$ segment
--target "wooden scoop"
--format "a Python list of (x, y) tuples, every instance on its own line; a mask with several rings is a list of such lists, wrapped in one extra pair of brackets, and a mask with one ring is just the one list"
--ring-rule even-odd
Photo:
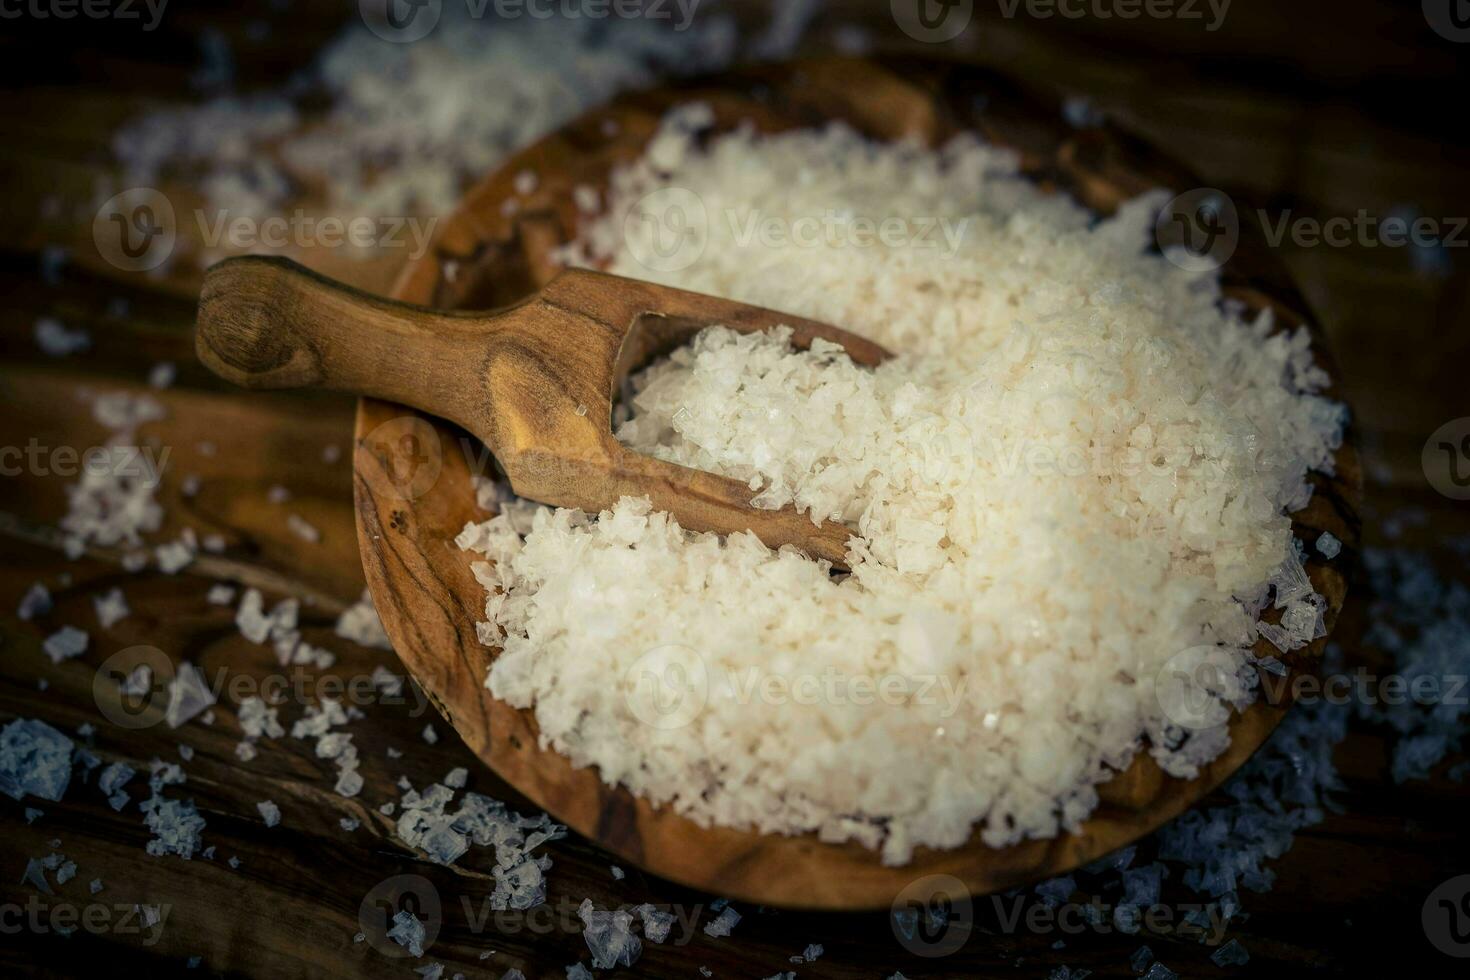
[(874, 366), (889, 355), (881, 346), (825, 324), (731, 301), (593, 271), (567, 270), (519, 305), (488, 312), (440, 311), (376, 297), (318, 275), (286, 259), (250, 256), (225, 260), (207, 271), (197, 312), (196, 347), (201, 362), (224, 379), (247, 388), (319, 387), (399, 402), (453, 421), (483, 440), (503, 468), (517, 496), (597, 514), (624, 496), (647, 496), (656, 509), (670, 513), (687, 529), (723, 533), (751, 530), (770, 548), (792, 545), (842, 566), (850, 531), (838, 522), (819, 525), (794, 509), (765, 510), (751, 507), (752, 490), (739, 481), (655, 459), (622, 446), (611, 433), (612, 400), (628, 373), (686, 341), (701, 328), (718, 323), (743, 334), (788, 324), (795, 347), (806, 349), (815, 337), (838, 343), (860, 364)]

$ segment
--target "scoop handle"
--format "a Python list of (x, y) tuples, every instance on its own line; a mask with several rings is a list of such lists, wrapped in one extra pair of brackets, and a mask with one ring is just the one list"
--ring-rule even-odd
[(487, 333), (494, 329), (494, 317), (440, 311), (387, 300), (327, 279), (286, 258), (245, 256), (224, 260), (206, 271), (197, 314), (195, 339), (197, 355), (204, 365), (230, 383), (253, 389), (322, 388), (392, 400), (454, 419), (460, 414), (451, 403), (456, 391), (479, 388), (472, 375)]

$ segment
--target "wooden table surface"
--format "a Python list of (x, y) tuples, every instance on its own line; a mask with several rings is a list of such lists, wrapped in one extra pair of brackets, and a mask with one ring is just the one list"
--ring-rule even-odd
[[(9, 193), (0, 263), (0, 447), (91, 447), (105, 438), (82, 391), (145, 390), (154, 363), (176, 362), (177, 384), (153, 393), (169, 414), (141, 432), (172, 455), (158, 496), (167, 512), (159, 543), (190, 527), (228, 542), (176, 575), (124, 572), (118, 550), (96, 548), (69, 562), (55, 530), (70, 479), (31, 467), (0, 482), (0, 721), (37, 717), (70, 734), (90, 723), (92, 752), (145, 771), (151, 758), (179, 761), (180, 742), (195, 750), (178, 795), (196, 800), (217, 858), (150, 857), (137, 804), (115, 813), (95, 788), (76, 782), (60, 804), (0, 800), (0, 963), (17, 974), (66, 976), (101, 968), (154, 975), (199, 971), (230, 976), (403, 976), (431, 961), (471, 977), (497, 977), (513, 966), (538, 979), (588, 958), (574, 910), (584, 897), (600, 908), (651, 901), (708, 920), (713, 899), (639, 874), (615, 882), (606, 856), (575, 836), (550, 844), (548, 908), (482, 920), (494, 857), (477, 849), (447, 869), (405, 847), (377, 806), (398, 797), (401, 774), (420, 787), (460, 765), (470, 769), (469, 788), (527, 808), (472, 757), (420, 698), (363, 707), (367, 717), (350, 725), (367, 784), (353, 800), (333, 793), (334, 767), (302, 739), (265, 739), (254, 762), (235, 759), (240, 727), (228, 695), (208, 723), (125, 731), (102, 718), (91, 694), (96, 667), (110, 652), (144, 643), (228, 678), (281, 679), (273, 652), (238, 635), (231, 609), (207, 604), (204, 593), (219, 580), (301, 599), (304, 638), (339, 655), (332, 670), (293, 668), (281, 719), (289, 726), (322, 691), (322, 677), (363, 678), (379, 665), (401, 671), (394, 655), (334, 638), (333, 621), (363, 590), (350, 493), (351, 400), (296, 392), (251, 397), (225, 387), (193, 361), (190, 329), (200, 270), (180, 263), (160, 277), (125, 273), (103, 261), (91, 239), (94, 180), (113, 171), (107, 140), (114, 128), (149, 107), (187, 101), (192, 32), (209, 23), (244, 43), (242, 12), (173, 10), (154, 35), (121, 37), (98, 26), (7, 22), (0, 40), (0, 174)], [(1416, 4), (1302, 2), (1283, 9), (1265, 0), (1236, 0), (1225, 26), (1210, 35), (1181, 22), (1005, 19), (982, 10), (964, 55), (1092, 96), (1105, 112), (1170, 149), (1242, 204), (1323, 217), (1406, 207), (1443, 219), (1466, 214), (1467, 127), (1460, 105), (1470, 49), (1429, 32)], [(1231, 927), (1253, 957), (1244, 970), (1212, 966), (1207, 946), (1171, 935), (1079, 935), (1003, 930), (983, 902), (977, 932), (956, 955), (924, 961), (900, 949), (884, 914), (802, 915), (745, 908), (733, 937), (651, 945), (626, 976), (766, 977), (789, 968), (802, 977), (1043, 977), (1060, 964), (1129, 977), (1128, 958), (1143, 942), (1183, 976), (1370, 975), (1413, 957), (1436, 957), (1420, 926), (1420, 904), (1439, 881), (1470, 871), (1470, 789), (1446, 777), (1394, 784), (1382, 731), (1356, 723), (1334, 757), (1345, 782), (1341, 812), (1299, 835), (1268, 894), (1244, 893), (1249, 918)], [(1470, 414), (1470, 391), (1459, 376), (1470, 346), (1465, 249), (1445, 249), (1446, 270), (1425, 272), (1408, 249), (1286, 246), (1281, 250), (1332, 338), (1366, 458), (1368, 546), (1418, 546), (1443, 555), (1448, 538), (1470, 532), (1470, 508), (1437, 494), (1423, 478), (1419, 448), (1440, 423)], [(58, 850), (78, 865), (53, 902), (168, 905), (171, 914), (155, 941), (126, 928), (71, 934), (12, 923), (37, 892), (19, 881), (27, 859)], [(444, 928), (423, 960), (391, 959), (354, 940), (360, 901), (385, 877), (423, 875), (444, 900)], [(259, 84), (309, 60), (342, 20), (327, 4), (302, 4), (275, 17), (279, 42), (240, 58), (241, 85)], [(398, 257), (356, 259), (321, 248), (299, 259), (370, 289), (387, 290)], [(32, 329), (42, 315), (91, 332), (92, 350), (61, 359), (39, 352)], [(1362, 638), (1366, 615), (1360, 586), (1339, 629), (1348, 664), (1377, 662)], [(66, 622), (90, 629), (88, 654), (53, 666), (40, 642)], [(824, 14), (808, 43), (817, 51), (833, 25), (854, 18), (892, 35), (884, 4)], [(91, 597), (119, 585), (133, 613), (108, 630), (97, 627)], [(34, 581), (52, 588), (55, 610), (23, 623), (15, 606)], [(1407, 507), (1427, 516), (1390, 543), (1383, 522)], [(43, 248), (69, 249), (57, 282), (41, 276)], [(293, 511), (322, 531), (308, 544), (284, 526)], [(269, 798), (282, 808), (281, 825), (266, 830), (254, 804)], [(1451, 959), (1424, 959), (1422, 976), (1450, 976)], [(790, 963), (811, 942), (826, 948), (814, 964)], [(187, 185), (162, 188), (177, 202), (198, 199)], [(431, 746), (419, 734), (432, 720), (443, 737)], [(183, 496), (180, 482), (198, 475), (199, 494)], [(290, 488), (287, 504), (268, 499), (274, 485)], [(106, 889), (93, 900), (85, 883), (99, 876)], [(1165, 900), (1191, 901), (1175, 881)], [(25, 806), (45, 811), (28, 825)]]

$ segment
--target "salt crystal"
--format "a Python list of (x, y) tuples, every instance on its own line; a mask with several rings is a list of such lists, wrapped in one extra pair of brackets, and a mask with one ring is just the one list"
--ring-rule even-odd
[(1324, 531), (1316, 541), (1315, 546), (1319, 553), (1330, 560), (1336, 557), (1340, 553), (1342, 545), (1340, 540), (1330, 533)]
[(578, 914), (584, 924), (583, 936), (591, 953), (593, 967), (600, 969), (611, 969), (617, 966), (630, 966), (639, 958), (643, 944), (632, 931), (633, 914), (625, 910), (596, 911), (590, 900), (584, 900), (578, 910)]
[(387, 931), (386, 936), (407, 950), (413, 957), (421, 957), (423, 953), (423, 943), (426, 937), (426, 930), (423, 921), (418, 919), (411, 911), (404, 909), (397, 912), (393, 918), (393, 927)]
[(18, 617), (23, 621), (29, 621), (38, 616), (44, 615), (50, 612), (53, 606), (52, 598), (48, 589), (42, 584), (38, 582), (31, 586), (22, 599), (17, 610)]
[(103, 890), (103, 881), (99, 878), (95, 878), (89, 884), (89, 892), (94, 895)]
[(166, 574), (175, 574), (193, 562), (195, 557), (195, 550), (183, 541), (172, 541), (156, 547), (154, 552), (159, 569)]
[(149, 372), (148, 381), (151, 387), (158, 389), (164, 389), (172, 386), (176, 377), (176, 366), (171, 362), (160, 362), (152, 367)]
[(741, 919), (740, 914), (732, 907), (727, 906), (719, 912), (717, 917), (704, 926), (704, 932), (712, 937), (720, 938), (729, 936), (734, 927)]
[(45, 876), (45, 865), (41, 860), (32, 858), (28, 860), (21, 879), (21, 883), (28, 883), (44, 894), (49, 895), (55, 894)]
[(645, 903), (634, 907), (633, 911), (641, 918), (645, 938), (651, 942), (660, 944), (666, 941), (677, 918), (672, 913), (663, 911), (651, 904)]
[(170, 728), (176, 728), (188, 722), (216, 703), (214, 693), (210, 690), (202, 673), (191, 663), (184, 661), (177, 665), (174, 676), (169, 683), (168, 692), (169, 698), (165, 712), (165, 720)]
[(88, 633), (71, 626), (65, 626), (44, 640), (43, 650), (55, 665), (78, 656), (86, 651), (88, 644)]
[(431, 723), (427, 724), (421, 734), (422, 739), (427, 743), (432, 745), (437, 743), (438, 739), (438, 735)]
[(230, 585), (219, 583), (212, 586), (207, 593), (206, 598), (209, 603), (213, 605), (227, 606), (233, 603), (237, 591)]
[(267, 828), (275, 827), (279, 824), (281, 815), (279, 807), (273, 801), (267, 800), (256, 803), (256, 806), (262, 817)]
[(1249, 954), (1242, 944), (1236, 939), (1231, 939), (1214, 952), (1210, 958), (1214, 964), (1221, 967), (1242, 966), (1249, 962)]
[(358, 602), (343, 612), (336, 623), (335, 632), (338, 636), (372, 648), (388, 650), (392, 648), (373, 605), (370, 593), (365, 589)]
[(44, 317), (37, 320), (34, 327), (34, 336), (36, 344), (45, 354), (55, 357), (61, 357), (88, 350), (91, 345), (91, 338), (87, 331), (80, 329), (69, 331), (57, 319)]
[(0, 730), (0, 791), (18, 801), (29, 795), (53, 802), (60, 801), (70, 781), (73, 742), (60, 732), (41, 721), (17, 718)]
[(129, 615), (130, 609), (120, 588), (114, 588), (101, 596), (94, 596), (93, 601), (97, 617), (102, 628), (108, 629)]
[(289, 530), (298, 537), (310, 543), (318, 543), (322, 536), (317, 528), (295, 513), (287, 514), (286, 524)]
[(1130, 959), (1130, 968), (1136, 973), (1142, 974), (1144, 971), (1154, 959), (1154, 954), (1149, 946), (1145, 945), (1136, 950)]
[(623, 880), (625, 877), (625, 873), (622, 868), (616, 865), (612, 865), (610, 868), (610, 872), (614, 880)]

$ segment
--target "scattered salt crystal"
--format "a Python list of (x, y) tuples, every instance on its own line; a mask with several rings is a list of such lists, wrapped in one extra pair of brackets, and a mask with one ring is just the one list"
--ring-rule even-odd
[(86, 651), (88, 644), (88, 633), (71, 626), (65, 626), (44, 640), (43, 650), (55, 665), (78, 656)]
[(348, 832), (352, 832), (358, 829), (360, 825), (360, 821), (355, 818), (345, 817), (339, 820), (339, 825), (341, 829)]
[(1237, 939), (1231, 939), (1214, 952), (1210, 958), (1214, 964), (1221, 967), (1242, 966), (1249, 962), (1249, 953)]
[(1341, 541), (1329, 532), (1324, 531), (1316, 541), (1315, 546), (1319, 553), (1330, 560), (1338, 556), (1341, 550)]
[(74, 861), (67, 861), (57, 869), (56, 876), (56, 882), (58, 885), (63, 884), (75, 876), (77, 867)]
[(188, 722), (216, 703), (215, 695), (208, 685), (202, 673), (191, 663), (184, 661), (177, 665), (174, 677), (170, 680), (168, 690), (169, 698), (165, 713), (165, 720), (170, 728), (176, 728)]
[(1154, 962), (1143, 976), (1143, 980), (1178, 980), (1178, 974), (1158, 962)]
[(426, 930), (423, 921), (418, 919), (410, 910), (402, 909), (396, 913), (393, 919), (393, 927), (387, 931), (386, 936), (407, 950), (413, 957), (421, 957), (423, 953), (423, 943), (426, 937)]
[(528, 170), (524, 170), (517, 173), (514, 179), (514, 189), (517, 194), (524, 196), (532, 194), (536, 189), (539, 182), (536, 174)]
[(371, 648), (389, 650), (393, 649), (373, 604), (370, 593), (365, 588), (358, 602), (351, 606), (340, 615), (335, 626), (335, 635)]
[(42, 584), (38, 582), (33, 584), (23, 597), (17, 609), (17, 615), (23, 621), (27, 621), (50, 612), (53, 606), (52, 598), (48, 589)]
[(102, 770), (98, 777), (98, 788), (105, 795), (111, 795), (117, 792), (133, 778), (135, 771), (132, 767), (120, 762), (111, 764)]
[(176, 368), (173, 362), (160, 362), (151, 368), (148, 378), (148, 382), (151, 387), (158, 389), (164, 389), (172, 386), (176, 377)]
[(426, 724), (421, 734), (422, 740), (429, 744), (436, 744), (438, 740), (438, 735), (432, 724)]
[(256, 806), (264, 821), (267, 828), (274, 827), (279, 824), (281, 815), (279, 807), (271, 800), (257, 802)]
[(578, 910), (579, 917), (584, 924), (583, 937), (591, 953), (593, 967), (600, 969), (610, 969), (620, 966), (630, 966), (641, 956), (642, 944), (632, 930), (633, 915), (625, 910), (597, 911), (589, 898), (583, 901)]
[(89, 892), (94, 895), (103, 890), (103, 881), (99, 878), (95, 878), (89, 884)]
[(175, 574), (193, 562), (195, 557), (195, 549), (183, 540), (178, 540), (155, 547), (155, 553), (159, 569), (166, 574)]
[(164, 798), (156, 793), (153, 797), (139, 804), (145, 815), (145, 824), (154, 836), (146, 846), (147, 852), (154, 857), (174, 854), (187, 860), (200, 849), (200, 835), (206, 824), (204, 818), (199, 815), (192, 800), (183, 801)]
[(632, 911), (640, 916), (643, 927), (644, 937), (651, 942), (660, 944), (666, 941), (677, 918), (672, 913), (663, 911), (648, 903), (644, 903), (634, 907)]
[(600, 197), (595, 187), (584, 184), (578, 184), (573, 189), (573, 197), (578, 210), (583, 213), (590, 214), (597, 212), (600, 206)]
[(190, 761), (194, 758), (195, 751), (191, 746), (181, 743), (178, 747), (180, 756), (185, 762)]
[(1049, 907), (1055, 907), (1066, 903), (1077, 888), (1074, 877), (1064, 876), (1045, 881), (1035, 887), (1035, 891)]
[(1287, 665), (1274, 656), (1267, 656), (1256, 661), (1261, 668), (1274, 675), (1279, 676), (1286, 676), (1289, 672)]
[(622, 868), (616, 865), (612, 865), (610, 868), (610, 872), (614, 880), (623, 880), (625, 877), (625, 873)]
[(206, 598), (209, 603), (214, 605), (227, 606), (233, 603), (237, 591), (230, 585), (220, 583), (214, 585), (208, 590)]
[(91, 338), (87, 331), (80, 329), (70, 331), (65, 328), (60, 321), (50, 317), (44, 317), (37, 320), (34, 327), (34, 336), (36, 344), (46, 355), (60, 357), (88, 350), (91, 345)]
[(288, 529), (299, 538), (308, 542), (313, 543), (320, 541), (321, 535), (319, 530), (313, 525), (295, 513), (290, 513), (287, 517), (286, 521)]
[(571, 966), (566, 969), (566, 976), (567, 980), (593, 980), (593, 975), (589, 969), (580, 962)]
[(120, 588), (114, 588), (102, 595), (93, 597), (94, 608), (100, 624), (102, 628), (108, 629), (129, 615), (130, 609)]
[(21, 879), (21, 883), (28, 883), (44, 894), (48, 895), (55, 894), (45, 876), (46, 865), (39, 859), (32, 858), (28, 860)]
[(713, 937), (727, 937), (742, 917), (733, 907), (727, 906), (719, 912), (717, 917), (704, 926), (704, 932)]
[(454, 789), (462, 789), (466, 785), (468, 772), (466, 768), (460, 767), (455, 767), (445, 776), (443, 781), (444, 785)]

